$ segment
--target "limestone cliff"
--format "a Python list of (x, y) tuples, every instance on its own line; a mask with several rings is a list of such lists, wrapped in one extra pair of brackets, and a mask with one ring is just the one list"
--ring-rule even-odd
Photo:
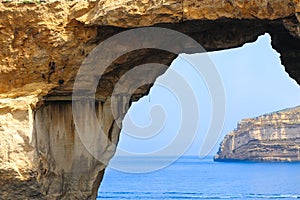
[(216, 161), (231, 161), (235, 160), (246, 161), (300, 161), (300, 107), (299, 107), (289, 109), (264, 115), (259, 117), (242, 120), (234, 131), (226, 135), (215, 158)]
[[(14, 1), (2, 0), (0, 6), (0, 120), (0, 199), (88, 199), (95, 198), (97, 189), (101, 181), (105, 165), (91, 155), (83, 146), (78, 136), (72, 113), (71, 96), (75, 77), (83, 61), (98, 44), (111, 36), (131, 28), (153, 26), (163, 27), (179, 31), (193, 38), (209, 51), (237, 47), (249, 42), (255, 41), (258, 36), (268, 32), (272, 38), (272, 45), (281, 55), (281, 60), (291, 77), (300, 83), (300, 33), (299, 24), (300, 0), (294, 0), (172, 0), (130, 0), (58, 1), (52, 0), (35, 3), (27, 1)], [(169, 65), (176, 56), (174, 53), (152, 49), (142, 49), (138, 51), (130, 52), (115, 60), (104, 73), (98, 85), (95, 105), (89, 104), (81, 109), (88, 110), (96, 106), (97, 116), (104, 131), (111, 142), (117, 144), (120, 128), (110, 108), (110, 97), (120, 77), (135, 66), (147, 63), (158, 63)], [(137, 88), (132, 96), (118, 96), (117, 103), (119, 107), (117, 115), (119, 122), (125, 114), (131, 101), (135, 101), (148, 92), (151, 84), (146, 84), (142, 87)], [(96, 138), (100, 147), (108, 151), (99, 152), (99, 156), (109, 160), (116, 147)], [(154, 72), (149, 66), (148, 77), (143, 77), (146, 83), (151, 83), (168, 68), (162, 68)], [(84, 132), (92, 134), (96, 127), (96, 122), (88, 120), (88, 116), (83, 116), (82, 121), (85, 128)], [(138, 77), (131, 82), (141, 81)]]

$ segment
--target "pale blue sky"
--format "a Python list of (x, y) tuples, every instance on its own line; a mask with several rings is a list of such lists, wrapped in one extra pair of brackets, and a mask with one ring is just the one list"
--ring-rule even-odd
[[(209, 154), (214, 155), (218, 148), (219, 144), (225, 135), (236, 127), (237, 122), (244, 118), (252, 117), (294, 106), (300, 105), (300, 88), (293, 79), (289, 78), (280, 62), (279, 55), (270, 45), (271, 40), (269, 35), (267, 34), (259, 37), (256, 42), (247, 44), (240, 48), (209, 53), (209, 57), (214, 64), (221, 77), (226, 96), (226, 110), (225, 121), (222, 133), (213, 151)], [(145, 127), (152, 123), (163, 124), (151, 119), (149, 112), (154, 105), (159, 105), (163, 107), (166, 113), (166, 119), (162, 126), (155, 136), (145, 139), (130, 136), (123, 131), (120, 138), (119, 147), (127, 151), (139, 153), (146, 153), (158, 150), (169, 143), (172, 138), (176, 137), (176, 133), (179, 128), (181, 111), (178, 102), (167, 88), (154, 85), (150, 92), (150, 95), (143, 98), (138, 102), (133, 104), (129, 112), (130, 117), (138, 126)], [(202, 77), (197, 74), (194, 70), (182, 57), (195, 60), (200, 56), (196, 54), (191, 56), (181, 55), (172, 63), (172, 69), (180, 73), (191, 86), (194, 92), (196, 98), (199, 103), (199, 128), (197, 132), (197, 136), (185, 155), (198, 155), (202, 142), (203, 138), (207, 131), (211, 116), (211, 111), (212, 107), (207, 87)], [(180, 88), (180, 81), (178, 81), (178, 87)], [(127, 124), (123, 124), (124, 130)], [(167, 72), (164, 76), (168, 75)]]

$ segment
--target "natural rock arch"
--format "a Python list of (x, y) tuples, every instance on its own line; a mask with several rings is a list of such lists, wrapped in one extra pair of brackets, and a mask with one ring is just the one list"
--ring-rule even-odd
[[(73, 122), (71, 98), (74, 79), (83, 60), (96, 45), (111, 36), (124, 30), (136, 27), (151, 26), (163, 27), (179, 31), (195, 39), (208, 51), (226, 49), (240, 46), (248, 42), (255, 41), (258, 36), (268, 32), (272, 38), (272, 45), (281, 55), (282, 62), (290, 76), (300, 83), (300, 71), (298, 67), (300, 62), (299, 17), (300, 2), (296, 0), (281, 0), (269, 2), (260, 0), (242, 1), (227, 0), (183, 1), (119, 1), (114, 2), (98, 0), (100, 1), (62, 2), (50, 2), (43, 4), (30, 4), (0, 3), (0, 11), (3, 16), (0, 20), (0, 40), (2, 45), (0, 67), (1, 122), (0, 171), (0, 193), (3, 198), (24, 198), (77, 199), (89, 199), (95, 197), (104, 172), (104, 165), (90, 155), (80, 141)], [(96, 96), (96, 111), (106, 133), (112, 142), (117, 142), (120, 130), (111, 113), (109, 100), (115, 84), (121, 76), (133, 67), (140, 64), (158, 62), (168, 66), (177, 55), (153, 49), (143, 49), (122, 56), (109, 67), (99, 83)], [(146, 85), (136, 90), (130, 101), (135, 101), (147, 93), (152, 85)], [(119, 101), (122, 110), (119, 114), (124, 116), (129, 106)], [(88, 133), (92, 129), (94, 122), (86, 120)], [(164, 72), (163, 68), (151, 77), (155, 78)], [(95, 104), (91, 102), (85, 109), (89, 109)]]

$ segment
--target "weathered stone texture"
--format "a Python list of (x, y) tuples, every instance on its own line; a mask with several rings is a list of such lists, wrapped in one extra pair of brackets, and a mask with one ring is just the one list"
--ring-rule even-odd
[(295, 108), (289, 109), (269, 114), (254, 118), (242, 120), (234, 131), (226, 135), (215, 158), (218, 161), (235, 161), (233, 160), (247, 161), (300, 161), (300, 106)]
[[(75, 77), (83, 61), (97, 45), (109, 37), (126, 30), (137, 27), (158, 26), (180, 31), (196, 40), (208, 51), (226, 49), (240, 46), (246, 43), (255, 41), (258, 36), (268, 32), (272, 38), (272, 45), (281, 55), (282, 62), (290, 76), (300, 83), (300, 57), (299, 22), (300, 0), (194, 0), (114, 0), (80, 1), (60, 1), (50, 0), (45, 3), (21, 3), (24, 1), (0, 2), (0, 115), (0, 198), (9, 199), (87, 199), (94, 198), (103, 174), (103, 165), (87, 152), (81, 143), (74, 127), (70, 101)], [(168, 52), (151, 49), (142, 49), (122, 56), (113, 62), (106, 70), (97, 88), (96, 99), (101, 103), (98, 108), (110, 106), (110, 97), (116, 84), (124, 74), (137, 65), (157, 62), (168, 66), (177, 55)], [(146, 84), (136, 90), (132, 96), (118, 96), (119, 113), (117, 119), (112, 118), (111, 109), (106, 109), (106, 114), (99, 110), (98, 117), (111, 141), (116, 143), (119, 136), (120, 124), (128, 108), (130, 101), (137, 100), (148, 92), (152, 84)], [(139, 77), (128, 81), (129, 86), (135, 81), (152, 82), (168, 68), (162, 68), (154, 73), (153, 68), (149, 67), (148, 77)], [(115, 148), (108, 147), (110, 153), (101, 155), (108, 160)], [(92, 132), (94, 123), (89, 123), (85, 132)], [(105, 141), (99, 143), (106, 147)]]

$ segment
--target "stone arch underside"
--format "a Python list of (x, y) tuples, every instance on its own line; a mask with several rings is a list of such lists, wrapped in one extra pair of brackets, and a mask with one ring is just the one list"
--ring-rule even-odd
[[(75, 77), (82, 62), (95, 46), (111, 36), (134, 27), (152, 26), (168, 28), (185, 34), (193, 38), (208, 51), (213, 51), (238, 47), (246, 43), (255, 41), (259, 36), (267, 32), (272, 36), (272, 47), (280, 53), (282, 63), (290, 77), (300, 84), (300, 25), (298, 19), (299, 1), (275, 1), (271, 3), (251, 1), (196, 1), (192, 4), (185, 1), (163, 2), (152, 0), (148, 6), (137, 1), (129, 1), (108, 5), (103, 1), (74, 3), (70, 2), (54, 2), (40, 5), (0, 4), (0, 12), (6, 17), (0, 18), (0, 39), (3, 47), (0, 53), (1, 60), (0, 65), (0, 117), (0, 145), (0, 198), (57, 199), (95, 199), (106, 166), (96, 159), (87, 151), (77, 133), (73, 118), (71, 97)], [(152, 82), (165, 71), (177, 55), (156, 49), (143, 49), (130, 52), (118, 58), (107, 68), (98, 85), (96, 95), (96, 102), (92, 101), (82, 105), (82, 110), (88, 111), (94, 107), (98, 118), (107, 137), (114, 143), (118, 142), (120, 128), (112, 114), (110, 97), (116, 84), (123, 75), (135, 66), (148, 63), (160, 63), (167, 66), (157, 71), (149, 70), (146, 77), (130, 77), (128, 84), (136, 82), (146, 83)], [(136, 101), (141, 97), (147, 94), (152, 84), (146, 84), (136, 89), (133, 95), (119, 94), (117, 120), (123, 119), (132, 101)], [(95, 122), (83, 113), (82, 121), (87, 133), (95, 132)], [(103, 144), (108, 152), (100, 155), (108, 161), (116, 147), (100, 142), (99, 146)], [(215, 6), (207, 7), (207, 3), (213, 2)]]

